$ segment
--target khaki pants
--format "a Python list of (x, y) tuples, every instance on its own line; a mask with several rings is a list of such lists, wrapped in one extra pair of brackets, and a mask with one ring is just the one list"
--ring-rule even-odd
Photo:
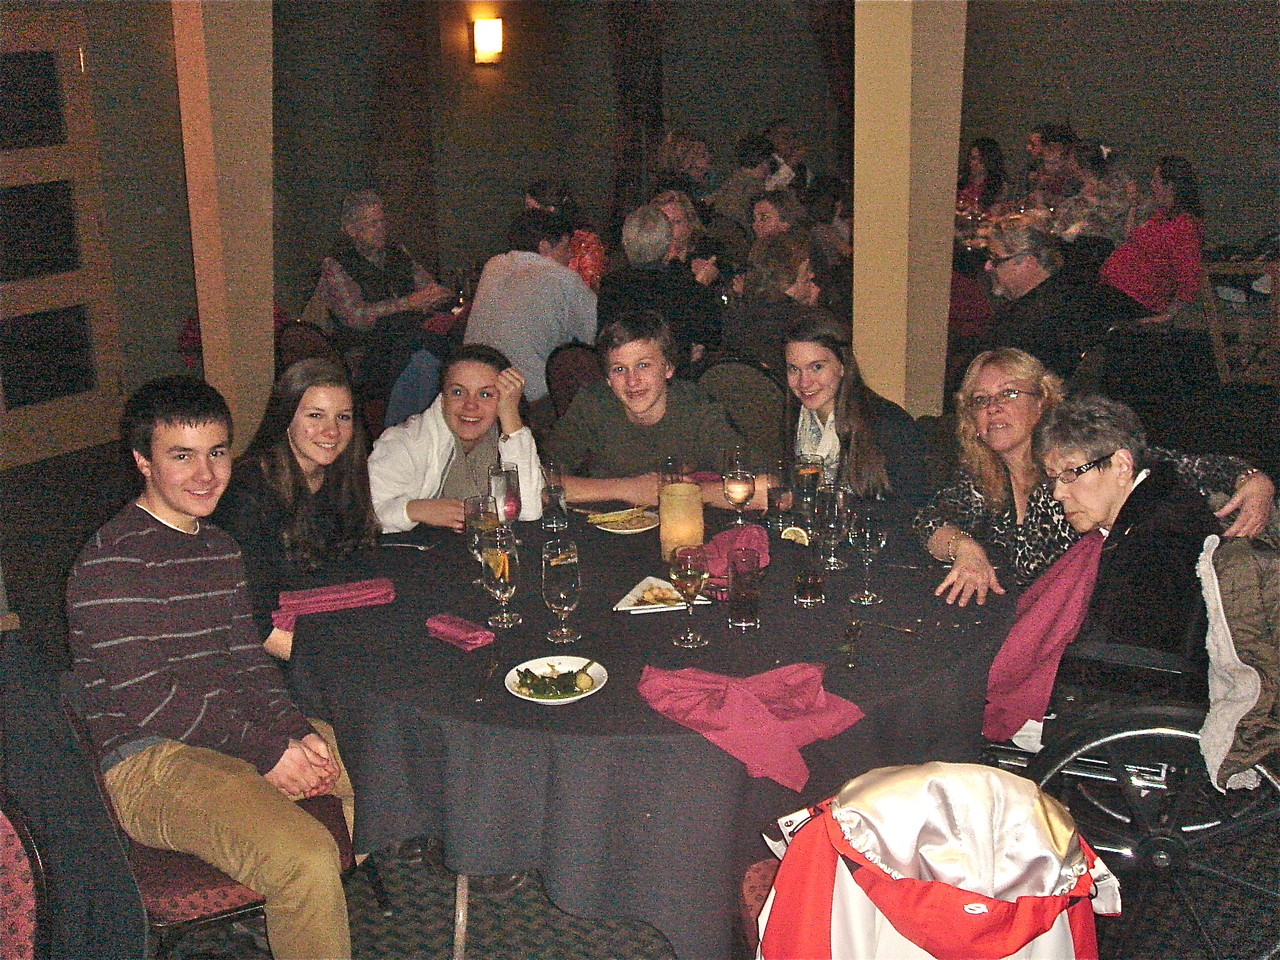
[[(128, 835), (141, 844), (193, 854), (264, 896), (268, 937), (275, 960), (344, 960), (351, 956), (350, 934), (337, 845), (327, 828), (272, 786), (248, 763), (219, 752), (166, 740), (123, 760), (109, 770), (104, 779), (119, 820)], [(321, 721), (310, 721), (331, 746), (341, 774), (332, 792), (342, 800), (349, 827), (352, 821), (353, 793), (330, 726)]]

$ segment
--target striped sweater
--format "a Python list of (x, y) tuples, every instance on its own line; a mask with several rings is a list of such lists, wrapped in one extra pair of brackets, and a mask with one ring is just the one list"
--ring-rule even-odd
[(215, 526), (203, 522), (195, 535), (175, 531), (132, 502), (97, 532), (80, 553), (68, 580), (67, 603), (74, 671), (82, 683), (86, 721), (104, 767), (161, 738), (216, 750), (243, 759), (265, 774), (277, 763), (290, 741), (313, 731), (286, 691), (279, 668), (264, 651), (254, 629), (240, 551), (233, 540)]

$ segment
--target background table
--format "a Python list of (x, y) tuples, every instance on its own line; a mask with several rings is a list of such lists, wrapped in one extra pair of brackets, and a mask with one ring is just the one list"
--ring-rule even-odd
[[(429, 636), (423, 621), (434, 612), (450, 611), (481, 623), (497, 606), (473, 581), (480, 571), (459, 535), (420, 530), (391, 539), (433, 544), (431, 552), (384, 546), (363, 559), (351, 577), (391, 576), (398, 596), (392, 604), (300, 618), (289, 673), (299, 696), (332, 721), (357, 792), (356, 849), (367, 853), (413, 836), (440, 836), (450, 869), (473, 874), (539, 870), (550, 899), (574, 915), (632, 915), (657, 925), (685, 959), (713, 960), (730, 956), (735, 886), (746, 864), (767, 854), (758, 834), (772, 819), (833, 793), (845, 780), (875, 766), (937, 759), (973, 760), (979, 747), (986, 672), (1013, 613), (1009, 598), (966, 609), (949, 607), (931, 594), (943, 570), (922, 552), (904, 525), (895, 526), (871, 577), (886, 602), (866, 609), (847, 603), (861, 576), (853, 571), (827, 575), (827, 604), (804, 610), (790, 602), (802, 548), (772, 538), (773, 563), (765, 573), (759, 631), (729, 631), (723, 605), (697, 606), (696, 621), (711, 643), (701, 650), (679, 650), (669, 641), (684, 625), (686, 611), (632, 616), (611, 608), (645, 574), (666, 574), (658, 560), (657, 531), (625, 537), (596, 530), (575, 515), (568, 533), (579, 545), (585, 596), (570, 622), (585, 635), (576, 644), (555, 646), (544, 639), (554, 620), (540, 600), (540, 544), (550, 536), (533, 524), (519, 524), (521, 581), (512, 605), (526, 621), (490, 646), (467, 653)], [(829, 663), (825, 687), (858, 703), (867, 715), (847, 731), (803, 750), (812, 775), (803, 795), (746, 774), (744, 764), (652, 710), (635, 689), (643, 666), (696, 667), (740, 677), (792, 662)], [(592, 656), (608, 669), (609, 681), (598, 693), (573, 703), (546, 706), (515, 699), (501, 685), (507, 669), (528, 659), (558, 653)], [(870, 621), (853, 656), (837, 650), (851, 615)], [(500, 660), (482, 705), (471, 700), (492, 651)], [(723, 524), (729, 515), (708, 511), (709, 524)]]

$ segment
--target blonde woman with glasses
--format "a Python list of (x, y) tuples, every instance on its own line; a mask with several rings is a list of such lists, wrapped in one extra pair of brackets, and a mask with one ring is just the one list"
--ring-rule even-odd
[[(1039, 419), (1063, 399), (1062, 381), (1027, 352), (1009, 347), (980, 353), (969, 365), (957, 395), (957, 433), (960, 451), (960, 470), (954, 482), (938, 491), (915, 518), (915, 528), (932, 556), (951, 565), (935, 592), (949, 603), (985, 602), (988, 592), (1004, 593), (1006, 584), (1024, 586), (1036, 578), (1075, 541), (1078, 536), (1044, 482), (1044, 473), (1032, 450), (1032, 437)], [(1235, 513), (1225, 536), (1253, 536), (1270, 522), (1275, 492), (1271, 479), (1244, 460), (1226, 456), (1194, 456), (1151, 447), (1149, 452), (1154, 460), (1168, 461), (1181, 478), (1205, 496), (1223, 495), (1227, 500), (1215, 514), (1221, 519)]]

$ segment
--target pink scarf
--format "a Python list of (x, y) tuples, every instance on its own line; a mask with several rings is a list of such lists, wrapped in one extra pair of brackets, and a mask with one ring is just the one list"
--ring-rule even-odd
[(989, 672), (983, 735), (992, 741), (1008, 740), (1028, 719), (1040, 720), (1044, 717), (1060, 661), (1066, 646), (1074, 639), (1083, 622), (1095, 584), (1104, 536), (1098, 531), (1092, 531), (1069, 548), (1018, 600), (1016, 619)]

